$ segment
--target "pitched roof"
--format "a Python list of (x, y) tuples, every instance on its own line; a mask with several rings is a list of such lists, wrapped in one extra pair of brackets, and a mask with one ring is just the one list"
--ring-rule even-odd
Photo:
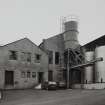
[(102, 36), (86, 44), (81, 47), (83, 47), (94, 46), (92, 45), (96, 46), (105, 45), (105, 35)]
[(27, 40), (31, 43), (35, 45), (37, 47), (42, 51), (45, 53), (47, 53), (43, 50), (33, 42), (28, 38), (26, 37), (21, 39), (20, 39), (10, 43), (0, 46), (0, 47), (4, 47), (18, 42), (23, 40)]

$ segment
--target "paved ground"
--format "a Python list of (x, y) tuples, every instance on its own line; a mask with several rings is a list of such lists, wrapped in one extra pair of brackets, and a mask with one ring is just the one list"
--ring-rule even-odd
[(1, 102), (0, 105), (105, 105), (105, 90), (62, 90), (52, 91), (36, 90), (13, 90), (11, 91), (5, 91), (4, 94), (4, 98)]

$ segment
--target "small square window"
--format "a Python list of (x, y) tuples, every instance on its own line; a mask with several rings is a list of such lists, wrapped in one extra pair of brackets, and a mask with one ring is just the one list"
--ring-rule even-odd
[(32, 78), (36, 78), (36, 72), (32, 72)]
[(59, 64), (59, 59), (60, 55), (59, 52), (55, 52), (55, 64)]
[(37, 54), (36, 57), (37, 60), (40, 60), (41, 56), (42, 55)]
[(26, 54), (27, 53), (23, 52), (21, 54), (21, 59), (22, 61), (26, 61)]
[(53, 51), (49, 51), (48, 53), (49, 59), (49, 64), (53, 64)]
[(35, 54), (35, 62), (40, 63), (41, 57), (41, 55), (39, 54)]
[(30, 78), (31, 77), (30, 73), (31, 74), (28, 70), (27, 74), (27, 78)]
[(31, 62), (31, 53), (27, 53), (27, 61), (30, 62)]
[(23, 70), (21, 73), (21, 77), (24, 78), (25, 78), (25, 72)]
[(18, 56), (17, 55), (17, 51), (10, 51), (9, 59), (12, 60), (17, 60)]

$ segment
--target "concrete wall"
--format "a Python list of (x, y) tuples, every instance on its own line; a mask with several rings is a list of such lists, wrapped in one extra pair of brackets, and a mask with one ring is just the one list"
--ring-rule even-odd
[(93, 84), (74, 84), (72, 87), (72, 88), (77, 89), (105, 89), (105, 83), (95, 83)]
[[(0, 48), (0, 88), (6, 88), (5, 85), (5, 70), (10, 71), (14, 71), (14, 84), (12, 88), (29, 88), (37, 84), (38, 82), (38, 72), (44, 72), (43, 80), (48, 80), (48, 58), (47, 54), (38, 47), (28, 39), (26, 38), (12, 43), (10, 44), (8, 44)], [(31, 62), (23, 61), (21, 60), (21, 56), (22, 52), (27, 52), (31, 53)], [(18, 60), (10, 60), (9, 57), (9, 52), (10, 50), (17, 51), (18, 55)], [(31, 75), (31, 77), (30, 78), (24, 77), (24, 79), (21, 75), (21, 73), (23, 70), (26, 74), (27, 76), (27, 71), (30, 71)], [(35, 54), (40, 54), (41, 56), (41, 58), (40, 63), (35, 62)], [(36, 76), (34, 79), (32, 76), (32, 72), (36, 72)]]
[(86, 89), (105, 89), (105, 83), (98, 83), (94, 84), (84, 84), (83, 88)]

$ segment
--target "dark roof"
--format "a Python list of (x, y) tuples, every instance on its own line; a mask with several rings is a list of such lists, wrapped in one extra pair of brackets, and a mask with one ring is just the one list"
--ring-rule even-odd
[(46, 39), (43, 39), (43, 40), (39, 45), (39, 47), (42, 45), (44, 40), (47, 40), (51, 39), (55, 37), (62, 36), (64, 34), (62, 33), (55, 35)]
[(100, 37), (82, 46), (83, 47), (89, 47), (93, 46), (93, 47), (105, 45), (105, 35), (104, 35)]

